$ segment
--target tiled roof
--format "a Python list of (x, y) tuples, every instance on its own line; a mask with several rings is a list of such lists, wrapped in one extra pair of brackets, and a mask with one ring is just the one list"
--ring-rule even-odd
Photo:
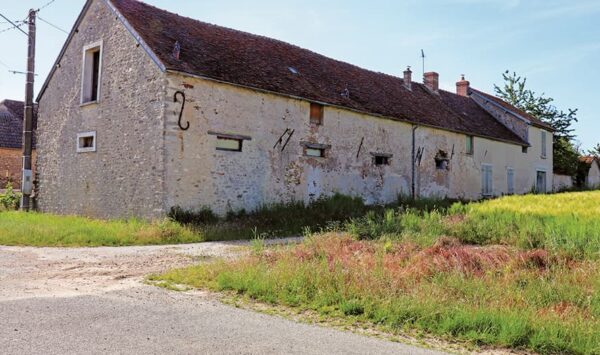
[[(0, 102), (0, 148), (22, 148), (23, 123), (24, 109), (24, 105), (23, 101), (5, 100)], [(37, 110), (34, 110), (34, 130), (37, 126)], [(33, 147), (35, 147), (36, 140), (34, 132)]]
[[(478, 135), (522, 145), (526, 143), (467, 98), (444, 92), (435, 95), (421, 84), (412, 83), (412, 91), (405, 88), (402, 79), (393, 76), (367, 70), (344, 62), (338, 61), (281, 41), (205, 23), (168, 12), (135, 0), (110, 0), (113, 4), (152, 50), (167, 69), (276, 93), (283, 94), (381, 116), (473, 135)], [(179, 60), (173, 53), (177, 42), (180, 48)]]
[(554, 129), (548, 124), (535, 117), (520, 109), (512, 105), (497, 97), (481, 91), (474, 89), (470, 89), (501, 106), (507, 110), (511, 111), (528, 120), (535, 126), (541, 128), (548, 129), (554, 131)]
[(589, 155), (591, 156), (583, 156), (579, 158), (580, 161), (588, 165), (590, 165), (595, 161), (600, 165), (599, 159), (597, 157), (593, 156)]

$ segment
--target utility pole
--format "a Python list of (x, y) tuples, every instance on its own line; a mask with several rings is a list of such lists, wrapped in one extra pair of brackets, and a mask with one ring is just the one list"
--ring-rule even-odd
[(21, 190), (22, 194), (21, 205), (21, 209), (25, 211), (29, 211), (31, 207), (31, 195), (33, 191), (32, 156), (33, 120), (33, 114), (34, 110), (33, 105), (34, 81), (35, 73), (35, 58), (36, 24), (36, 10), (31, 9), (29, 12), (28, 23), (29, 28), (28, 35), (28, 55), (27, 62), (26, 85), (24, 114), (23, 131), (23, 158), (22, 181)]

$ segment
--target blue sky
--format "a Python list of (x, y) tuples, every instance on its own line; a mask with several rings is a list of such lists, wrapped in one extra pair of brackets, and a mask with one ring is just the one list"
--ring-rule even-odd
[[(598, 64), (600, 55), (600, 0), (380, 0), (278, 1), (206, 0), (200, 1), (178, 0), (146, 0), (153, 5), (197, 19), (279, 39), (362, 67), (399, 76), (408, 64), (412, 66), (418, 79), (421, 74), (420, 48), (426, 51), (426, 70), (440, 72), (440, 86), (454, 91), (454, 84), (463, 72), (473, 87), (493, 93), (493, 83), (501, 83), (501, 73), (508, 69), (527, 77), (530, 89), (552, 96), (560, 109), (579, 108), (579, 123), (575, 126), (579, 139), (586, 150), (600, 141), (600, 109), (599, 102), (600, 69)], [(15, 30), (0, 33), (0, 98), (23, 99), (24, 79), (21, 75), (9, 74), (7, 67), (21, 71), (25, 68), (26, 36)], [(39, 21), (36, 94), (65, 40), (65, 34)], [(56, 0), (41, 12), (42, 18), (69, 31), (85, 0)], [(12, 19), (24, 19), (29, 8), (38, 8), (50, 0), (30, 0), (14, 1), (2, 0), (0, 12)], [(0, 30), (9, 26), (0, 19)]]

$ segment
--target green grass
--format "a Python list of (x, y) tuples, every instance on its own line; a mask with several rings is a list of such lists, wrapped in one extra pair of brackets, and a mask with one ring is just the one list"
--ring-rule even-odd
[(169, 272), (152, 278), (157, 282), (232, 292), (262, 302), (318, 312), (324, 317), (369, 323), (372, 327), (391, 332), (423, 333), (472, 344), (525, 349), (541, 353), (600, 354), (600, 215), (600, 191), (551, 195), (514, 196), (478, 203), (456, 204), (449, 208), (420, 210), (404, 207), (372, 212), (330, 228), (333, 232), (312, 236), (299, 245), (271, 248), (255, 243), (252, 255), (240, 260), (217, 262)]
[(136, 220), (120, 221), (104, 221), (72, 216), (56, 216), (48, 214), (16, 212), (0, 212), (0, 245), (25, 246), (79, 247), (86, 246), (113, 246), (170, 244), (199, 242), (204, 240), (202, 235), (174, 222), (166, 221), (151, 223)]

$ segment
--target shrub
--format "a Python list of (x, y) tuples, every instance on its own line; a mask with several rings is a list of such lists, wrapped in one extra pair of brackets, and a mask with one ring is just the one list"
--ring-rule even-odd
[(21, 194), (13, 190), (12, 183), (8, 182), (6, 186), (5, 192), (2, 194), (0, 194), (0, 203), (4, 209), (9, 210), (18, 210), (21, 197)]

